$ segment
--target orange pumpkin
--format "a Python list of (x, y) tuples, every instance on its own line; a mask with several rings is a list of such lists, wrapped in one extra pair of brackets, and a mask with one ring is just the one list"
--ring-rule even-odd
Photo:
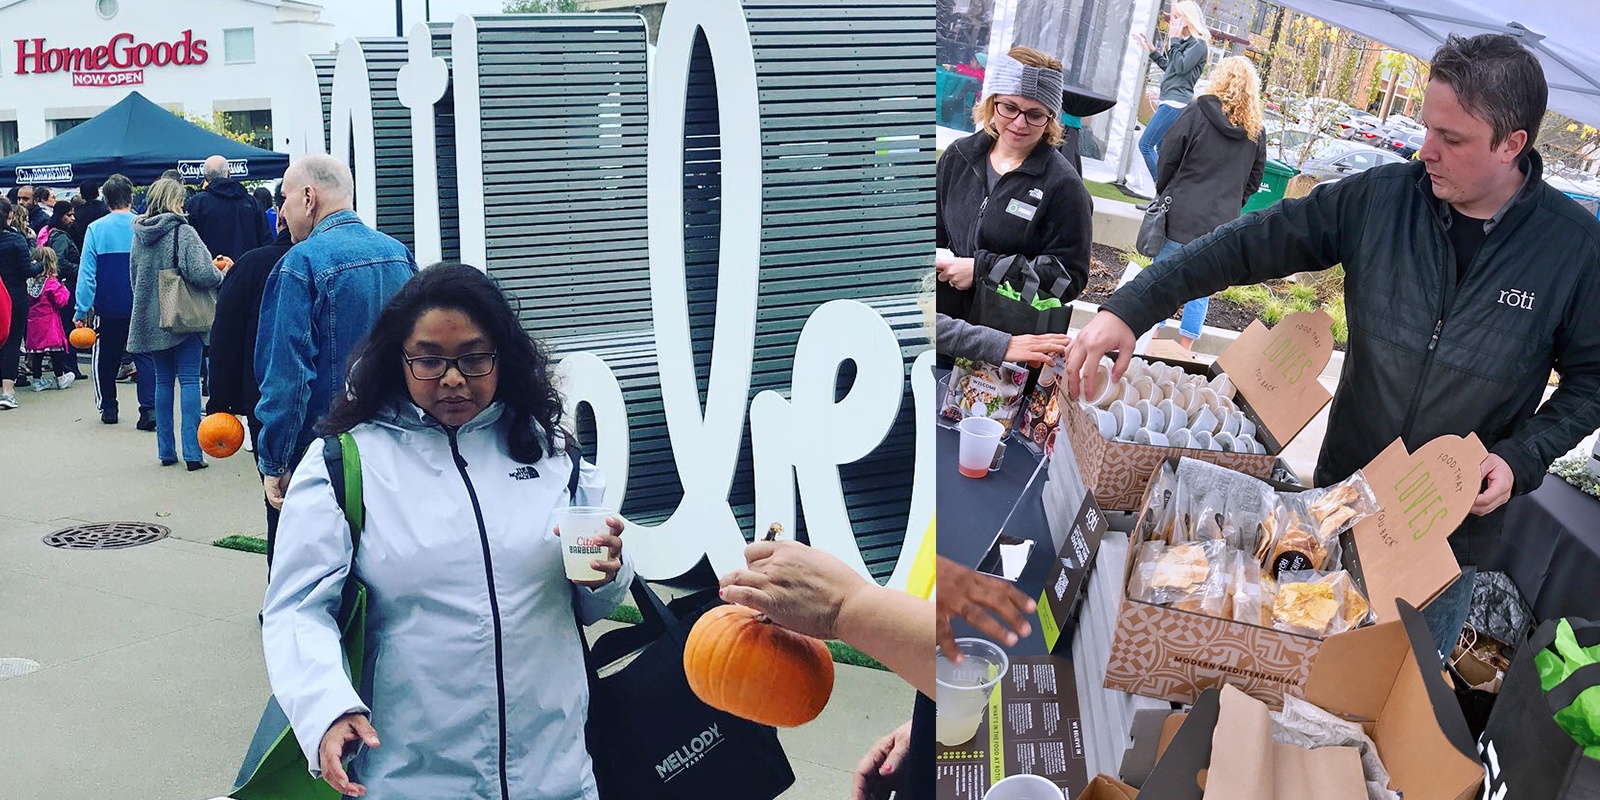
[(199, 425), (198, 434), (200, 446), (205, 453), (218, 458), (226, 458), (238, 451), (242, 445), (245, 432), (243, 426), (234, 415), (227, 413), (213, 413), (205, 417)]
[(710, 706), (764, 725), (787, 727), (801, 726), (817, 717), (827, 703), (834, 684), (834, 668), (829, 651), (821, 641), (784, 629), (748, 607), (730, 604), (716, 607), (705, 613), (692, 628), (685, 647), (684, 665), (688, 683), (699, 698)]
[(91, 328), (87, 327), (74, 328), (68, 337), (71, 345), (76, 348), (82, 350), (87, 350), (93, 346), (97, 338), (95, 331)]

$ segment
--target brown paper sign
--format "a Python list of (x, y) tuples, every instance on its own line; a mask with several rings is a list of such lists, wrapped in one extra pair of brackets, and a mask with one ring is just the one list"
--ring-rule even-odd
[(1332, 318), (1320, 310), (1291, 314), (1270, 330), (1258, 321), (1252, 323), (1217, 359), (1217, 365), (1230, 376), (1240, 395), (1245, 398), (1273, 439), (1280, 446), (1294, 438), (1332, 398), (1318, 378), (1329, 362), (1333, 351)]
[(1378, 499), (1381, 512), (1358, 523), (1353, 532), (1369, 597), (1380, 622), (1396, 619), (1395, 599), (1402, 598), (1420, 608), (1461, 575), (1447, 539), (1466, 517), (1480, 490), (1481, 463), (1488, 453), (1474, 433), (1466, 437), (1445, 436), (1430, 441), (1413, 454), (1408, 454), (1402, 440), (1396, 440), (1362, 471)]

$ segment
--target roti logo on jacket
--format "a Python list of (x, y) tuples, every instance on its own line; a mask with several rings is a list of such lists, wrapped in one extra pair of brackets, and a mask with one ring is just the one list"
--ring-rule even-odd
[(706, 753), (724, 740), (718, 725), (713, 724), (704, 731), (696, 735), (685, 744), (674, 751), (655, 768), (663, 782), (669, 781), (702, 759)]
[(1514, 288), (1509, 290), (1502, 290), (1498, 302), (1516, 308), (1532, 310), (1535, 299), (1534, 293), (1522, 291)]

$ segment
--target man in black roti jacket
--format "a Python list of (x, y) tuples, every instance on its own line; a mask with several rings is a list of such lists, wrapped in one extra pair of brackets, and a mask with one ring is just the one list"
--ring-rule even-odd
[[(1467, 522), (1448, 539), (1463, 567), (1492, 563), (1500, 542), (1504, 503), (1539, 486), (1547, 466), (1600, 424), (1600, 234), (1600, 220), (1542, 180), (1542, 160), (1532, 146), (1545, 110), (1547, 87), (1538, 60), (1509, 35), (1483, 35), (1467, 39), (1452, 36), (1435, 54), (1422, 113), (1429, 132), (1415, 162), (1376, 168), (1251, 214), (1196, 240), (1113, 295), (1075, 341), (1068, 364), (1071, 391), (1088, 391), (1101, 355), (1120, 348), (1119, 376), (1140, 332), (1188, 300), (1226, 288), (1344, 264), (1349, 345), (1315, 477), (1318, 486), (1336, 482), (1362, 467), (1398, 436), (1413, 450), (1441, 435), (1476, 433), (1491, 452), (1480, 467), (1484, 483)], [(1561, 374), (1561, 385), (1541, 408), (1540, 402), (1552, 367)]]

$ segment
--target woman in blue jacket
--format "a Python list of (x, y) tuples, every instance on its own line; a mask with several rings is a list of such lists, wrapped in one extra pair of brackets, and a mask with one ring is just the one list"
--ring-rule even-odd
[[(324, 435), (348, 431), (360, 448), (365, 525), (354, 556), (348, 526), (336, 500), (321, 447), (312, 447), (294, 472), (285, 501), (263, 615), (264, 653), (273, 692), (291, 723), (310, 770), (346, 796), (407, 800), (468, 797), (507, 800), (596, 800), (598, 795), (583, 732), (589, 707), (581, 635), (573, 612), (587, 624), (603, 619), (627, 593), (633, 570), (621, 560), (621, 523), (612, 517), (601, 558), (592, 563), (605, 577), (587, 582), (568, 580), (551, 514), (567, 504), (601, 505), (604, 488), (598, 469), (583, 463), (575, 499), (568, 494), (571, 467), (558, 424), (562, 403), (549, 378), (547, 356), (524, 331), (499, 288), (477, 268), (438, 264), (422, 271), (390, 300), (352, 362), (349, 387), (319, 428)], [(353, 576), (368, 586), (365, 661), (359, 686), (343, 670), (337, 615), (343, 584)]]

